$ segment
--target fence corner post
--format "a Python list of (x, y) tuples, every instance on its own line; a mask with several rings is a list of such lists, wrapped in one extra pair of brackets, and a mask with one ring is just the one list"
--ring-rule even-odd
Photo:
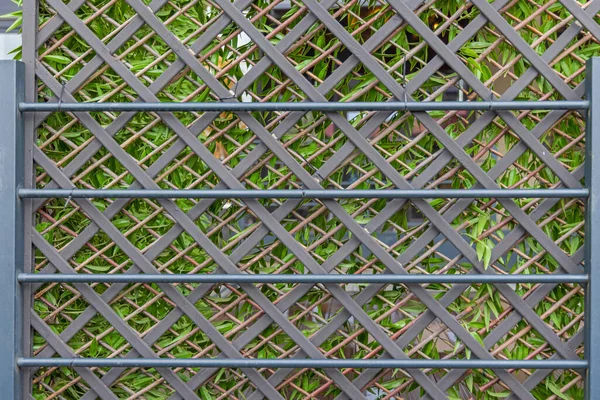
[(23, 300), (17, 277), (23, 268), (24, 239), (23, 234), (23, 212), (17, 191), (19, 186), (23, 184), (24, 158), (24, 134), (23, 121), (18, 108), (18, 103), (24, 101), (25, 70), (23, 62), (9, 60), (1, 60), (0, 65), (0, 213), (1, 226), (0, 231), (0, 296), (0, 315), (2, 319), (0, 326), (0, 387), (2, 391), (1, 397), (5, 399), (23, 399), (22, 384), (16, 358), (22, 356), (23, 344), (23, 328), (22, 324), (23, 314)]
[(589, 279), (585, 292), (585, 357), (589, 364), (585, 381), (585, 398), (589, 400), (600, 397), (600, 346), (591, 345), (600, 334), (600, 272), (597, 265), (600, 260), (600, 124), (600, 57), (593, 57), (588, 60), (586, 66), (586, 98), (590, 103), (586, 117), (586, 139), (585, 180), (586, 185), (589, 190), (589, 195), (586, 206), (585, 241), (585, 269)]

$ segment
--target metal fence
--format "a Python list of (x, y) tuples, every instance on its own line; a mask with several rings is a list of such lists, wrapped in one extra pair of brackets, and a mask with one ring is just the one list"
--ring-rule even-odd
[(0, 380), (4, 398), (336, 399), (407, 398), (594, 398), (600, 391), (600, 351), (591, 344), (600, 331), (596, 286), (595, 205), (600, 184), (598, 161), (600, 94), (600, 29), (597, 20), (600, 2), (550, 1), (344, 1), (112, 0), (98, 1), (24, 0), (22, 63), (0, 62), (4, 132), (0, 148), (0, 211), (5, 227), (0, 233), (4, 271), (0, 294), (2, 312)]

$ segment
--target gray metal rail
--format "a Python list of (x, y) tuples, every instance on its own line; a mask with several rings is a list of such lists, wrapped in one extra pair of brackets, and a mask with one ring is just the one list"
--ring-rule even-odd
[(484, 369), (582, 369), (587, 368), (588, 364), (586, 360), (476, 360), (444, 359), (440, 360), (422, 359), (401, 360), (397, 359), (221, 359), (217, 358), (209, 359), (180, 359), (158, 358), (151, 359), (77, 358), (20, 358), (17, 362), (18, 367), (67, 367), (71, 368), (82, 367), (88, 367), (157, 368), (161, 367), (168, 368), (399, 368), (403, 369), (414, 368)]
[(19, 103), (19, 111), (24, 112), (165, 112), (249, 112), (272, 111), (302, 111), (307, 112), (311, 111), (330, 112), (361, 111), (456, 111), (460, 110), (475, 111), (544, 110), (585, 110), (589, 108), (589, 101), (477, 101), (467, 102), (453, 101), (431, 102), (350, 102), (346, 103), (326, 102), (300, 102), (294, 103), (266, 102), (262, 103), (254, 102), (228, 102), (150, 103), (135, 102), (131, 103), (29, 103), (23, 102)]
[(389, 199), (402, 198), (418, 199), (437, 198), (576, 198), (586, 198), (589, 194), (589, 189), (584, 188), (580, 189), (440, 189), (405, 190), (397, 189), (361, 190), (240, 190), (233, 189), (221, 190), (176, 190), (124, 189), (18, 189), (19, 198), (178, 198), (215, 199), (230, 198), (263, 199), (282, 198), (297, 199), (301, 198), (324, 199), (357, 198), (385, 198)]
[(475, 274), (453, 275), (449, 274), (435, 275), (413, 274), (400, 275), (382, 274), (375, 275), (313, 274), (286, 274), (282, 275), (260, 274), (204, 274), (200, 275), (178, 274), (55, 274), (27, 274), (23, 273), (18, 275), (18, 281), (22, 283), (155, 283), (265, 283), (345, 284), (360, 283), (418, 284), (433, 283), (465, 283), (469, 284), (488, 283), (584, 283), (588, 282), (588, 275), (554, 274), (547, 275), (535, 274), (511, 275), (489, 274)]

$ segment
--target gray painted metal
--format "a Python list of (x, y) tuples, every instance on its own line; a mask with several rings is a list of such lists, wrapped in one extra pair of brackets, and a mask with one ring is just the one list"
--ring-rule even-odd
[(600, 334), (600, 271), (597, 271), (600, 258), (599, 233), (600, 225), (600, 175), (599, 171), (600, 163), (600, 58), (591, 58), (586, 65), (586, 97), (593, 103), (587, 114), (586, 127), (586, 148), (585, 173), (586, 186), (590, 188), (591, 194), (587, 201), (586, 216), (585, 268), (589, 278), (585, 293), (585, 310), (586, 314), (585, 323), (585, 358), (590, 361), (586, 376), (586, 399), (594, 399), (600, 392), (600, 347), (591, 345)]
[(530, 110), (588, 110), (589, 102), (584, 100), (574, 101), (564, 100), (562, 101), (479, 101), (467, 102), (453, 101), (431, 102), (349, 102), (345, 103), (337, 102), (299, 102), (295, 103), (287, 102), (240, 102), (236, 103), (226, 102), (203, 102), (172, 103), (166, 102), (100, 103), (75, 103), (71, 102), (45, 103), (19, 103), (20, 112), (100, 112), (104, 111), (115, 112), (146, 112), (150, 111), (161, 112), (220, 112), (297, 111), (305, 112), (312, 111), (333, 112), (356, 111), (442, 111), (465, 110), (469, 111)]
[(286, 274), (282, 275), (258, 274), (212, 274), (200, 275), (178, 274), (38, 274), (19, 274), (18, 281), (22, 283), (50, 283), (55, 282), (78, 283), (239, 283), (333, 283), (337, 284), (352, 283), (382, 283), (386, 284), (423, 283), (465, 283), (470, 284), (483, 283), (588, 283), (588, 275), (559, 274), (545, 275), (530, 274), (516, 275), (485, 274), (477, 275), (453, 275), (449, 274), (431, 275), (420, 274), (398, 275), (385, 274), (371, 275), (317, 274), (312, 275), (304, 274)]
[[(100, 131), (100, 133), (101, 133), (101, 132)], [(439, 309), (438, 310), (439, 312)], [(431, 388), (430, 389), (431, 391)]]
[(158, 190), (146, 189), (46, 189), (19, 189), (18, 196), (24, 198), (46, 199), (51, 198), (150, 198), (162, 199), (177, 198), (217, 199), (228, 198), (253, 199), (302, 199), (306, 198), (321, 199), (354, 198), (418, 199), (437, 198), (509, 198), (588, 198), (589, 192), (587, 188), (573, 189), (562, 189), (472, 189), (468, 190), (458, 189), (411, 189), (357, 190), (246, 190), (229, 189), (225, 190), (176, 190), (162, 189)]
[[(302, 33), (316, 22), (323, 21), (336, 36), (343, 36), (353, 55), (317, 88), (303, 87), (313, 102), (281, 105), (276, 111), (295, 111), (285, 107), (297, 107), (296, 112), (289, 115), (272, 134), (279, 139), (309, 107), (328, 107), (325, 111), (345, 111), (337, 108), (336, 103), (323, 103), (319, 97), (345, 76), (345, 72), (364, 60), (368, 69), (373, 69), (398, 99), (407, 93), (409, 102), (368, 103), (374, 111), (433, 110), (477, 109), (487, 111), (466, 132), (454, 141), (444, 138), (445, 132), (424, 113), (415, 116), (444, 144), (445, 149), (425, 172), (409, 184), (378, 156), (365, 139), (379, 120), (383, 122), (390, 112), (378, 115), (358, 132), (338, 117), (331, 116), (353, 142), (345, 145), (314, 176), (327, 176), (328, 172), (335, 170), (346, 157), (358, 146), (387, 174), (404, 195), (388, 203), (388, 206), (366, 226), (367, 233), (380, 228), (390, 216), (404, 205), (409, 195), (411, 198), (458, 197), (465, 201), (459, 201), (442, 216), (423, 202), (415, 202), (433, 225), (396, 260), (379, 250), (374, 240), (364, 233), (363, 227), (357, 224), (333, 202), (324, 202), (338, 218), (348, 225), (354, 237), (322, 265), (315, 265), (310, 255), (294, 243), (278, 223), (300, 203), (296, 201), (320, 190), (301, 167), (288, 157), (284, 162), (296, 173), (309, 189), (304, 191), (292, 191), (294, 196), (271, 214), (256, 202), (249, 202), (249, 207), (265, 224), (250, 236), (230, 257), (219, 251), (191, 222), (211, 206), (213, 200), (220, 196), (233, 198), (232, 193), (254, 200), (256, 193), (244, 189), (237, 181), (252, 164), (268, 150), (286, 156), (276, 139), (270, 138), (270, 133), (261, 128), (251, 116), (244, 116), (244, 120), (263, 142), (241, 163), (230, 172), (211, 159), (198, 143), (194, 143), (195, 138), (212, 120), (215, 116), (205, 115), (188, 130), (168, 115), (161, 115), (166, 122), (182, 138), (160, 160), (144, 172), (128, 161), (122, 151), (109, 140), (132, 116), (122, 114), (112, 124), (105, 128), (95, 124), (83, 111), (106, 110), (106, 107), (119, 107), (122, 104), (70, 104), (74, 100), (69, 92), (83, 82), (105, 61), (135, 89), (146, 103), (128, 103), (129, 110), (175, 111), (176, 104), (156, 103), (155, 93), (183, 68), (189, 65), (200, 76), (203, 74), (192, 54), (191, 57), (187, 49), (175, 42), (154, 18), (153, 13), (167, 2), (162, 0), (153, 0), (147, 8), (140, 1), (128, 0), (139, 14), (106, 45), (85, 31), (85, 27), (73, 13), (84, 3), (82, 0), (74, 0), (67, 5), (50, 0), (59, 13), (40, 30), (37, 40), (44, 42), (62, 22), (72, 23), (75, 30), (96, 49), (97, 55), (66, 85), (65, 97), (70, 103), (21, 103), (23, 111), (32, 111), (39, 105), (39, 111), (72, 111), (81, 113), (76, 115), (96, 135), (96, 140), (62, 170), (43, 158), (43, 155), (34, 147), (36, 161), (46, 169), (53, 180), (48, 187), (60, 187), (56, 192), (49, 192), (55, 189), (33, 190), (25, 189), (22, 193), (24, 198), (45, 198), (52, 193), (61, 198), (83, 199), (77, 202), (95, 222), (59, 253), (49, 246), (37, 232), (31, 232), (34, 243), (51, 261), (41, 275), (21, 274), (24, 282), (41, 283), (72, 277), (82, 295), (91, 299), (94, 305), (72, 324), (73, 327), (57, 336), (33, 315), (31, 323), (52, 345), (39, 354), (40, 359), (21, 359), (21, 366), (36, 367), (36, 362), (60, 362), (62, 365), (76, 367), (93, 366), (106, 362), (153, 363), (158, 367), (174, 360), (156, 360), (150, 347), (181, 315), (188, 315), (199, 326), (208, 330), (208, 335), (219, 340), (218, 332), (210, 331), (210, 326), (188, 303), (196, 301), (211, 288), (210, 283), (215, 279), (227, 278), (228, 283), (240, 276), (236, 264), (253, 246), (266, 236), (270, 230), (315, 274), (305, 277), (310, 284), (318, 276), (324, 276), (323, 284), (339, 283), (334, 275), (328, 275), (349, 254), (361, 244), (378, 255), (390, 273), (389, 279), (379, 282), (380, 277), (364, 277), (372, 284), (356, 299), (344, 297), (345, 294), (332, 290), (334, 296), (349, 306), (312, 337), (309, 343), (289, 325), (281, 313), (309, 290), (306, 286), (296, 288), (274, 307), (249, 285), (242, 286), (252, 300), (256, 301), (266, 314), (236, 341), (236, 347), (252, 341), (271, 322), (281, 323), (302, 350), (297, 357), (308, 357), (308, 360), (297, 359), (310, 367), (318, 367), (317, 363), (339, 362), (337, 360), (320, 360), (322, 356), (315, 347), (352, 316), (365, 325), (368, 333), (380, 341), (388, 353), (377, 363), (369, 363), (373, 370), (362, 373), (355, 382), (350, 382), (337, 371), (326, 371), (345, 392), (339, 397), (363, 398), (359, 390), (379, 368), (389, 368), (385, 362), (395, 362), (408, 367), (423, 368), (403, 359), (402, 351), (433, 319), (439, 318), (451, 328), (468, 347), (473, 347), (475, 355), (483, 360), (437, 360), (432, 367), (467, 368), (465, 362), (486, 363), (500, 369), (498, 376), (521, 398), (527, 398), (527, 390), (543, 379), (547, 371), (538, 371), (522, 384), (501, 369), (510, 368), (521, 361), (506, 361), (504, 364), (491, 360), (488, 351), (507, 332), (524, 317), (558, 351), (553, 360), (566, 368), (586, 368), (587, 361), (579, 360), (574, 352), (582, 339), (579, 335), (564, 343), (530, 310), (555, 286), (553, 283), (564, 282), (558, 279), (564, 277), (564, 281), (587, 282), (578, 265), (583, 258), (582, 251), (568, 258), (551, 241), (543, 237), (535, 222), (557, 202), (554, 199), (559, 197), (588, 197), (588, 189), (579, 187), (582, 176), (581, 169), (570, 174), (551, 155), (545, 156), (544, 149), (537, 140), (556, 121), (562, 117), (568, 105), (582, 109), (591, 107), (592, 94), (586, 101), (577, 100), (582, 92), (580, 87), (572, 91), (554, 74), (547, 64), (580, 30), (578, 24), (572, 24), (541, 57), (520, 41), (518, 36), (496, 12), (508, 2), (500, 0), (491, 4), (482, 4), (486, 2), (476, 1), (482, 13), (447, 46), (442, 43), (426, 29), (412, 10), (422, 3), (418, 1), (391, 1), (389, 2), (400, 13), (362, 45), (352, 42), (354, 40), (337, 27), (327, 10), (335, 1), (306, 1), (312, 12), (273, 48), (254, 32), (253, 40), (273, 57), (266, 57), (236, 87), (237, 95), (253, 82), (253, 75), (259, 75), (274, 63), (286, 67), (290, 79), (302, 83), (280, 56)], [(449, 222), (468, 205), (473, 197), (496, 197), (506, 199), (521, 197), (538, 197), (547, 199), (529, 216), (508, 202), (503, 203), (520, 225), (493, 252), (492, 263), (526, 231), (538, 239), (544, 248), (558, 260), (560, 267), (556, 275), (530, 277), (544, 284), (523, 300), (505, 285), (522, 276), (489, 275), (481, 263), (478, 263), (472, 249), (462, 243)], [(506, 92), (499, 101), (451, 104), (410, 102), (410, 95), (445, 62), (453, 68), (484, 98), (489, 98), (490, 92), (478, 82), (466, 76), (464, 67), (451, 51), (455, 51), (490, 19), (531, 60), (532, 67)], [(156, 270), (150, 262), (160, 254), (177, 235), (187, 231), (201, 247), (205, 247), (220, 267), (215, 275), (208, 276), (186, 299), (165, 285), (161, 286), (177, 307), (142, 339), (135, 337), (108, 305), (130, 279), (157, 279)], [(413, 283), (410, 288), (420, 300), (430, 308), (409, 330), (394, 342), (384, 335), (361, 310), (361, 306), (384, 285), (396, 279), (406, 282), (413, 280), (402, 268), (427, 243), (441, 233), (457, 244), (461, 253), (476, 266), (474, 272), (463, 277), (443, 276), (447, 279), (458, 279), (457, 284), (439, 302)], [(151, 197), (152, 192), (160, 199), (191, 197), (180, 191), (159, 191), (152, 180), (168, 164), (183, 146), (188, 146), (206, 160), (224, 182), (217, 191), (196, 191), (194, 198), (206, 198), (208, 200), (200, 202), (185, 216), (166, 201), (161, 202), (178, 224), (141, 257), (119, 232), (111, 228), (110, 220), (127, 202), (126, 199), (136, 196)], [(502, 283), (496, 286), (516, 310), (505, 318), (484, 340), (484, 347), (459, 328), (453, 318), (444, 308), (463, 292), (467, 284), (477, 280)], [(438, 55), (403, 89), (370, 59), (368, 52), (379, 45), (398, 24), (407, 23), (415, 28), (425, 38)], [(477, 169), (461, 148), (483, 130), (497, 114), (494, 111), (513, 109), (515, 103), (520, 104), (519, 109), (555, 109), (530, 132), (507, 113), (500, 114), (523, 141), (516, 146), (487, 174)], [(136, 264), (128, 271), (132, 276), (123, 277), (111, 275), (109, 279), (115, 283), (101, 296), (82, 283), (101, 275), (77, 276), (65, 260), (101, 228), (126, 252)], [(140, 86), (135, 76), (127, 73), (110, 55), (144, 24), (148, 24), (181, 56), (169, 66), (168, 71), (147, 88)], [(88, 160), (100, 146), (105, 146), (118, 160), (126, 162), (137, 181), (122, 197), (115, 190), (110, 195), (122, 199), (115, 201), (103, 214), (96, 209), (86, 198), (108, 197), (106, 191), (86, 192), (73, 189), (69, 176)], [(127, 355), (127, 360), (77, 360), (69, 353), (68, 341), (97, 311), (113, 323), (134, 348)], [(534, 196), (535, 191), (512, 193), (495, 187), (494, 179), (529, 147), (557, 174), (567, 189), (542, 190)], [(470, 194), (422, 191), (419, 197), (419, 188), (453, 157), (466, 165), (484, 188), (480, 190), (481, 196), (472, 196), (475, 190), (469, 191)], [(523, 107), (527, 104), (510, 101), (538, 75), (538, 71), (556, 87), (567, 100), (563, 102), (530, 102), (532, 108)], [(252, 33), (251, 26), (243, 25), (243, 15), (239, 12), (251, 2), (247, 0), (239, 0), (232, 4), (218, 1), (226, 11), (207, 32), (191, 46), (192, 52), (199, 52), (214, 33), (216, 35), (234, 19), (244, 30)], [(204, 364), (205, 369), (184, 384), (165, 371), (166, 379), (179, 393), (173, 397), (194, 398), (192, 390), (199, 387), (219, 365)], [(290, 371), (278, 371), (266, 381), (250, 371), (244, 371), (259, 390), (249, 397), (278, 398), (273, 386), (283, 381)], [(420, 371), (409, 371), (432, 398), (444, 398), (444, 391), (451, 387), (457, 375), (452, 371), (439, 382), (430, 382)], [(595, 278), (590, 274), (586, 311), (586, 326), (592, 325), (586, 332), (586, 344), (597, 332), (598, 317), (593, 313), (592, 303), (598, 302), (590, 290)], [(110, 385), (119, 374), (119, 371), (110, 371), (101, 380), (92, 374), (86, 377), (91, 389), (85, 398), (102, 397), (104, 385)], [(253, 368), (249, 361), (236, 359), (236, 348), (222, 341), (216, 345), (224, 351), (219, 363), (231, 367), (235, 361), (246, 363), (239, 366)], [(598, 154), (598, 150), (591, 150), (591, 112), (588, 120), (588, 157), (586, 161), (586, 185), (597, 189), (599, 184), (592, 185), (594, 175), (590, 166), (593, 154)], [(239, 103), (210, 103), (213, 111), (244, 111), (248, 105)], [(38, 76), (53, 91), (58, 94), (61, 87), (56, 80), (41, 68)], [(226, 97), (216, 81), (205, 74), (202, 79), (220, 96)], [(586, 271), (591, 274), (593, 246), (586, 246)], [(591, 219), (593, 192), (588, 202), (588, 232), (591, 233), (592, 224), (598, 221)], [(583, 12), (584, 16), (598, 11), (598, 2), (594, 2)], [(158, 283), (176, 283), (181, 281), (170, 281), (177, 276), (160, 276)], [(323, 199), (345, 197), (346, 194), (328, 197), (332, 191), (323, 191)], [(377, 193), (364, 193), (364, 196), (378, 197), (378, 193), (392, 191), (372, 191)], [(356, 110), (357, 103), (339, 106)], [(269, 191), (265, 196), (286, 197)], [(47, 358), (57, 352), (63, 359)], [(249, 106), (267, 111), (264, 105)], [(196, 360), (197, 363), (211, 363), (213, 360)], [(347, 197), (361, 197), (359, 191)], [(245, 276), (238, 282), (248, 284)], [(38, 124), (44, 116), (35, 116)], [(460, 361), (460, 365), (442, 363)], [(587, 352), (598, 352), (586, 346)], [(348, 276), (350, 281), (361, 277)], [(270, 275), (257, 279), (271, 279)], [(190, 108), (199, 104), (188, 103)], [(430, 278), (437, 282), (438, 275)], [(197, 279), (186, 275), (184, 279)], [(225, 187), (233, 187), (231, 190), (223, 190)], [(590, 354), (598, 360), (598, 354)], [(385, 361), (386, 357), (397, 359)], [(556, 103), (556, 108), (547, 108)], [(111, 111), (125, 111), (117, 108)], [(148, 357), (142, 360), (135, 357)], [(533, 368), (551, 368), (535, 366)]]
[(588, 362), (584, 360), (451, 360), (447, 359), (439, 360), (432, 360), (414, 359), (410, 360), (340, 359), (315, 360), (311, 359), (220, 359), (216, 358), (206, 359), (197, 358), (187, 359), (175, 359), (155, 358), (147, 359), (90, 358), (19, 358), (18, 365), (25, 368), (34, 367), (108, 367), (177, 368), (181, 367), (198, 368), (337, 368), (399, 368), (403, 369), (418, 368), (485, 369), (489, 368), (508, 369), (581, 369), (587, 367)]
[(0, 109), (0, 120), (4, 122), (0, 135), (0, 218), (5, 226), (0, 232), (0, 266), (2, 273), (0, 283), (0, 314), (3, 319), (0, 325), (0, 335), (2, 339), (0, 345), (0, 386), (4, 399), (22, 399), (22, 385), (20, 372), (16, 367), (17, 357), (23, 356), (23, 299), (20, 287), (17, 282), (17, 275), (23, 271), (24, 253), (23, 211), (21, 201), (17, 195), (17, 188), (23, 184), (23, 174), (24, 134), (22, 116), (17, 110), (17, 104), (24, 99), (24, 64), (14, 61), (0, 61), (0, 86), (3, 92)]

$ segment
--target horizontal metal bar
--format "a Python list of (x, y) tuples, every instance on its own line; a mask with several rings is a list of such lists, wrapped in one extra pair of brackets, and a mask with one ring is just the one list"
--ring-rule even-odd
[(425, 198), (586, 198), (589, 194), (589, 189), (584, 188), (580, 189), (426, 189), (404, 190), (399, 189), (361, 190), (239, 190), (232, 189), (222, 190), (172, 190), (168, 189), (160, 190), (138, 189), (123, 190), (119, 189), (20, 189), (18, 193), (20, 198), (193, 198), (197, 199), (204, 198), (214, 199), (219, 198), (259, 199), (270, 198), (282, 199), (287, 198), (337, 199), (344, 198), (414, 198), (418, 199)]
[(264, 359), (226, 359), (222, 358), (200, 359), (187, 359), (179, 358), (175, 359), (163, 358), (144, 359), (104, 358), (20, 358), (17, 362), (17, 367), (93, 367), (156, 368), (160, 367), (169, 368), (400, 368), (404, 369), (415, 368), (483, 369), (586, 369), (589, 363), (584, 360), (480, 360), (476, 359), (462, 360), (437, 360), (415, 359), (409, 360), (387, 359)]
[(470, 101), (466, 102), (456, 101), (431, 102), (297, 102), (293, 103), (287, 102), (202, 102), (174, 103), (169, 102), (149, 103), (140, 102), (128, 103), (60, 103), (56, 102), (48, 103), (19, 103), (19, 111), (24, 112), (31, 112), (35, 111), (48, 112), (66, 111), (95, 112), (109, 111), (114, 112), (125, 112), (129, 111), (138, 112), (222, 112), (289, 111), (312, 111), (333, 112), (356, 111), (427, 111), (476, 110), (486, 111), (491, 110), (584, 110), (589, 108), (589, 101)]
[(409, 274), (403, 275), (381, 274), (372, 275), (364, 274), (357, 275), (333, 274), (239, 274), (232, 275), (224, 274), (93, 274), (37, 274), (23, 273), (18, 275), (18, 281), (22, 283), (53, 283), (57, 282), (70, 283), (306, 283), (310, 284), (325, 283), (331, 284), (354, 283), (396, 283), (400, 284), (413, 283), (466, 283), (470, 284), (481, 283), (585, 283), (588, 279), (588, 275), (551, 274), (547, 275), (537, 274), (511, 275), (487, 274), (482, 275), (472, 274), (465, 275), (451, 274), (428, 275), (420, 274)]

